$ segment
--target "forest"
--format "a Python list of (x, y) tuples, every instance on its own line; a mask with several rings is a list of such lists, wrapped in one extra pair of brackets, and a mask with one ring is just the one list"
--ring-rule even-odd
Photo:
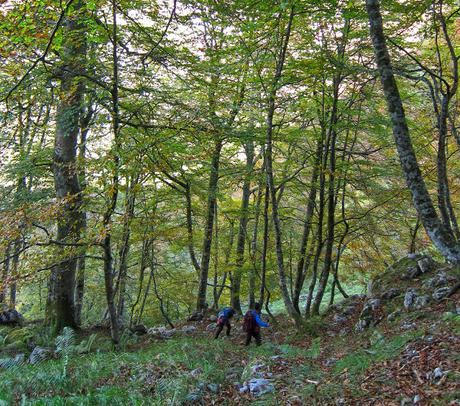
[[(57, 348), (52, 357), (61, 379), (68, 378), (99, 334), (105, 357), (127, 357), (115, 375), (134, 375), (128, 354), (138, 351), (151, 362), (159, 346), (147, 347), (160, 336), (165, 353), (189, 346), (188, 353), (212, 336), (205, 322), (226, 305), (235, 309), (235, 325), (258, 302), (270, 327), (261, 349), (243, 363), (272, 354), (266, 368), (295, 368), (322, 360), (323, 352), (344, 345), (326, 340), (360, 332), (375, 346), (362, 353), (363, 373), (369, 374), (368, 363), (388, 361), (390, 348), (426, 337), (430, 318), (445, 320), (433, 342), (450, 347), (453, 353), (428, 367), (442, 369), (438, 381), (414, 375), (419, 392), (394, 395), (376, 394), (377, 389), (343, 390), (337, 370), (335, 387), (324, 386), (318, 370), (307, 377), (305, 394), (279, 398), (281, 383), (263, 404), (458, 404), (460, 373), (460, 316), (459, 297), (460, 231), (457, 216), (460, 211), (460, 100), (459, 96), (460, 8), (456, 0), (0, 0), (0, 357), (18, 355), (10, 335), (22, 330), (22, 352), (35, 352), (33, 343), (45, 347), (56, 338)], [(0, 383), (0, 404), (96, 404), (246, 404), (257, 392), (225, 389), (223, 375), (218, 388), (190, 392), (190, 380), (172, 395), (169, 388), (129, 399), (129, 391), (110, 395), (108, 401), (82, 391), (71, 402), (69, 381), (50, 398), (45, 382), (43, 392), (22, 382), (16, 394)], [(383, 302), (386, 313), (403, 309), (400, 321), (423, 323), (408, 335), (380, 314)], [(343, 303), (352, 303), (351, 329), (325, 333), (342, 322)], [(276, 363), (274, 343), (289, 346), (290, 362)], [(217, 340), (206, 345), (224, 357), (224, 345)], [(185, 337), (169, 339), (164, 332), (181, 330)], [(366, 344), (357, 339), (353, 351), (362, 351)], [(194, 367), (207, 357), (197, 350)], [(392, 326), (392, 334), (379, 329), (382, 322)], [(152, 386), (167, 384), (149, 374)], [(15, 382), (3, 374), (0, 358), (0, 380)], [(341, 362), (349, 356), (329, 351)], [(172, 367), (158, 362), (163, 374)], [(248, 356), (240, 347), (235, 358)], [(357, 366), (353, 358), (343, 371)], [(106, 385), (118, 387), (112, 376)], [(444, 384), (444, 397), (436, 392)]]

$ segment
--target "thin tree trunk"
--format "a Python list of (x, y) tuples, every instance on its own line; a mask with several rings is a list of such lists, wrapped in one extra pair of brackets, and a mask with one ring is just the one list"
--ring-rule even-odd
[(207, 306), (207, 301), (206, 303), (209, 268), (211, 252), (215, 208), (217, 196), (217, 192), (219, 173), (220, 156), (223, 143), (220, 139), (216, 140), (212, 157), (209, 182), (208, 193), (207, 214), (203, 242), (203, 250), (201, 264), (198, 293), (197, 304), (197, 310), (204, 310)]
[(309, 268), (305, 266), (307, 251), (308, 240), (310, 235), (315, 206), (316, 206), (317, 184), (321, 160), (322, 142), (319, 140), (317, 144), (315, 161), (310, 181), (310, 191), (309, 191), (307, 207), (305, 217), (302, 237), (299, 249), (299, 258), (297, 266), (296, 278), (293, 297), (293, 303), (298, 312), (300, 313), (299, 302), (305, 279), (305, 270)]
[(266, 123), (267, 127), (266, 140), (266, 154), (265, 152), (267, 184), (268, 184), (272, 206), (272, 215), (275, 233), (275, 243), (278, 269), (279, 285), (286, 310), (291, 318), (293, 318), (297, 326), (301, 326), (302, 322), (300, 315), (295, 308), (292, 302), (287, 285), (286, 278), (283, 255), (281, 225), (273, 171), (273, 124), (276, 105), (275, 106), (276, 97), (286, 57), (287, 48), (289, 42), (294, 14), (294, 9), (291, 8), (289, 19), (284, 36), (277, 62), (276, 70), (269, 97)]
[(254, 145), (253, 141), (248, 141), (245, 146), (246, 158), (246, 164), (244, 180), (242, 191), (241, 213), (240, 215), (239, 228), (236, 251), (236, 267), (232, 280), (232, 290), (231, 305), (237, 313), (241, 313), (240, 293), (242, 274), (242, 270), (244, 263), (244, 255), (246, 240), (248, 217), (248, 213), (250, 194), (251, 177), (254, 163)]
[(115, 346), (118, 347), (119, 341), (119, 326), (115, 301), (115, 291), (113, 282), (114, 278), (114, 271), (112, 249), (112, 236), (111, 232), (112, 216), (115, 211), (118, 199), (119, 188), (120, 140), (119, 102), (118, 95), (119, 66), (118, 53), (118, 40), (117, 9), (116, 0), (112, 0), (112, 18), (113, 22), (112, 33), (112, 39), (113, 53), (112, 57), (113, 69), (113, 80), (111, 93), (112, 101), (112, 128), (114, 136), (114, 170), (110, 192), (109, 205), (104, 215), (103, 222), (105, 232), (105, 236), (103, 241), (104, 265), (104, 279), (108, 312), (110, 320), (111, 334), (112, 340)]
[(253, 308), (255, 301), (256, 279), (257, 267), (256, 263), (258, 262), (256, 258), (257, 254), (257, 246), (259, 223), (261, 202), (263, 194), (263, 189), (261, 184), (259, 184), (255, 207), (255, 216), (252, 237), (250, 249), (251, 255), (252, 266), (250, 270), (248, 281), (249, 287), (249, 308)]
[(263, 217), (264, 221), (263, 236), (262, 248), (261, 259), (261, 278), (259, 299), (259, 303), (262, 305), (264, 301), (266, 286), (267, 261), (267, 257), (269, 240), (269, 210), (270, 196), (268, 186), (265, 187), (264, 206), (264, 210)]
[(11, 243), (8, 243), (5, 251), (3, 267), (1, 277), (0, 284), (1, 282), (0, 289), (0, 304), (6, 303), (6, 300), (8, 291), (7, 278), (9, 277), (10, 271), (10, 259)]
[[(78, 158), (80, 167), (79, 168), (79, 178), (83, 199), (86, 186), (86, 147), (87, 137), (89, 130), (89, 126), (94, 112), (90, 103), (85, 116), (80, 121), (80, 135), (79, 154)], [(75, 304), (75, 318), (77, 326), (81, 326), (82, 322), (82, 312), (84, 296), (85, 284), (86, 258), (86, 252), (87, 248), (85, 244), (82, 248), (80, 256), (77, 262), (76, 281)], [(86, 233), (87, 225), (87, 217), (86, 213), (83, 209), (81, 212), (81, 233), (82, 237)]]
[(123, 226), (121, 244), (119, 252), (119, 271), (116, 292), (118, 292), (118, 298), (117, 313), (120, 325), (123, 325), (125, 309), (126, 284), (128, 265), (128, 257), (130, 249), (131, 222), (134, 215), (136, 195), (136, 187), (139, 181), (139, 175), (137, 175), (132, 177), (127, 193), (125, 204), (125, 211), (123, 221)]

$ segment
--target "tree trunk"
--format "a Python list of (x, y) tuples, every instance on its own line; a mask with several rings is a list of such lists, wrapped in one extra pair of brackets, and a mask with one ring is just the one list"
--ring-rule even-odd
[(232, 280), (232, 290), (231, 305), (237, 313), (241, 313), (240, 293), (242, 274), (242, 270), (244, 263), (244, 253), (245, 249), (248, 219), (248, 213), (250, 194), (250, 188), (252, 171), (254, 163), (254, 145), (253, 141), (248, 141), (245, 146), (246, 158), (246, 164), (244, 180), (242, 191), (241, 214), (240, 212), (239, 230), (237, 239), (236, 256), (236, 268)]
[(217, 196), (217, 192), (219, 172), (220, 156), (223, 143), (220, 139), (216, 141), (212, 157), (208, 191), (207, 214), (203, 242), (203, 248), (200, 273), (199, 285), (197, 303), (197, 310), (204, 310), (207, 306), (206, 299), (210, 259), (211, 253), (212, 239), (214, 220), (215, 208)]
[(257, 244), (259, 224), (261, 202), (263, 193), (263, 189), (260, 183), (259, 186), (255, 206), (255, 216), (251, 244), (250, 248), (252, 265), (249, 274), (248, 283), (249, 287), (249, 292), (248, 299), (249, 303), (249, 308), (253, 308), (255, 301), (256, 280), (257, 266)]
[(293, 297), (293, 303), (298, 312), (300, 313), (299, 302), (302, 289), (304, 284), (305, 276), (305, 270), (309, 268), (305, 266), (308, 241), (311, 230), (314, 211), (316, 204), (317, 184), (321, 160), (322, 142), (318, 140), (314, 164), (310, 182), (310, 187), (302, 237), (299, 249), (299, 258), (297, 266), (296, 278)]
[(273, 124), (275, 109), (275, 103), (278, 87), (285, 61), (287, 48), (289, 42), (294, 14), (294, 9), (292, 8), (290, 14), (277, 62), (276, 70), (268, 102), (268, 106), (266, 122), (267, 126), (266, 137), (266, 152), (265, 156), (266, 162), (266, 174), (272, 206), (272, 215), (275, 233), (275, 241), (279, 281), (279, 285), (286, 310), (291, 318), (293, 318), (297, 326), (301, 326), (302, 322), (300, 315), (295, 308), (292, 302), (287, 285), (283, 256), (282, 237), (281, 224), (279, 216), (278, 202), (276, 192), (273, 169)]
[(460, 264), (460, 247), (452, 234), (442, 223), (437, 214), (423, 178), (412, 144), (402, 103), (389, 55), (383, 30), (382, 18), (378, 0), (366, 0), (367, 11), (370, 23), (370, 33), (383, 89), (387, 103), (387, 107), (392, 121), (393, 133), (398, 154), (407, 185), (412, 195), (413, 201), (422, 223), (430, 239), (443, 256), (450, 262)]
[(55, 189), (57, 198), (61, 205), (61, 212), (58, 218), (57, 233), (58, 249), (63, 260), (52, 269), (55, 275), (52, 279), (55, 283), (53, 297), (54, 301), (51, 305), (50, 321), (55, 331), (60, 331), (64, 326), (77, 327), (75, 316), (75, 277), (77, 262), (75, 252), (69, 252), (69, 245), (79, 242), (82, 223), (81, 208), (81, 191), (76, 164), (76, 158), (79, 129), (79, 122), (84, 86), (79, 74), (85, 68), (86, 44), (85, 27), (82, 21), (84, 14), (84, 1), (75, 1), (73, 6), (74, 10), (72, 14), (66, 17), (63, 26), (63, 40), (62, 64), (65, 68), (60, 71), (60, 95), (56, 115), (56, 128), (53, 163)]
[(2, 304), (6, 303), (7, 294), (8, 292), (7, 279), (10, 273), (10, 259), (11, 243), (8, 243), (5, 252), (2, 272), (0, 282), (0, 304)]
[(130, 247), (131, 221), (134, 215), (136, 195), (135, 189), (139, 181), (139, 175), (132, 177), (127, 193), (125, 204), (125, 211), (123, 219), (123, 225), (121, 246), (119, 252), (119, 262), (120, 260), (117, 286), (118, 298), (117, 313), (120, 325), (123, 325), (123, 322), (125, 310), (125, 304), (126, 284), (128, 265), (128, 258)]

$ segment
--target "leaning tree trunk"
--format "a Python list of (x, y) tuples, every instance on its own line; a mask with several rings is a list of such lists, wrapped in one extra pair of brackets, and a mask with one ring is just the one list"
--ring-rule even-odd
[(401, 99), (391, 63), (383, 30), (382, 16), (380, 11), (379, 0), (366, 0), (367, 10), (370, 23), (370, 34), (372, 41), (377, 65), (380, 75), (381, 81), (393, 127), (393, 134), (402, 169), (416, 209), (423, 225), (428, 235), (435, 246), (448, 261), (455, 263), (460, 263), (460, 247), (452, 234), (442, 223), (439, 218), (429, 194), (414, 151)]
[(75, 295), (75, 277), (77, 261), (74, 249), (70, 248), (80, 241), (81, 220), (81, 191), (76, 164), (77, 145), (79, 130), (79, 117), (81, 108), (83, 89), (83, 82), (79, 75), (84, 69), (86, 53), (85, 27), (82, 21), (84, 10), (84, 1), (75, 1), (73, 6), (74, 10), (72, 14), (65, 18), (63, 29), (62, 67), (59, 76), (61, 82), (59, 102), (56, 115), (56, 128), (53, 163), (55, 188), (57, 199), (61, 206), (61, 212), (58, 219), (56, 238), (61, 259), (53, 269), (54, 276), (50, 279), (55, 283), (53, 290), (53, 302), (50, 309), (49, 319), (55, 331), (59, 331), (65, 326), (76, 327), (74, 293)]

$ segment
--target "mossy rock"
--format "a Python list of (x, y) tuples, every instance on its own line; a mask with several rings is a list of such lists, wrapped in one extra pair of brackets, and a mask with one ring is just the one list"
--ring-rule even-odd
[[(415, 254), (402, 258), (389, 267), (382, 273), (376, 276), (371, 282), (368, 287), (368, 297), (380, 297), (392, 288), (398, 288), (401, 292), (405, 292), (410, 287), (420, 288), (423, 292), (422, 285), (423, 280), (430, 278), (441, 268), (445, 269), (446, 265), (438, 263), (427, 256), (422, 254)], [(423, 273), (419, 268), (418, 261), (428, 259), (432, 262), (432, 271)], [(411, 276), (412, 271), (414, 271)]]
[(25, 344), (34, 337), (34, 335), (33, 330), (27, 327), (23, 328), (15, 329), (9, 333), (6, 337), (5, 342), (5, 344), (17, 343), (21, 343)]

